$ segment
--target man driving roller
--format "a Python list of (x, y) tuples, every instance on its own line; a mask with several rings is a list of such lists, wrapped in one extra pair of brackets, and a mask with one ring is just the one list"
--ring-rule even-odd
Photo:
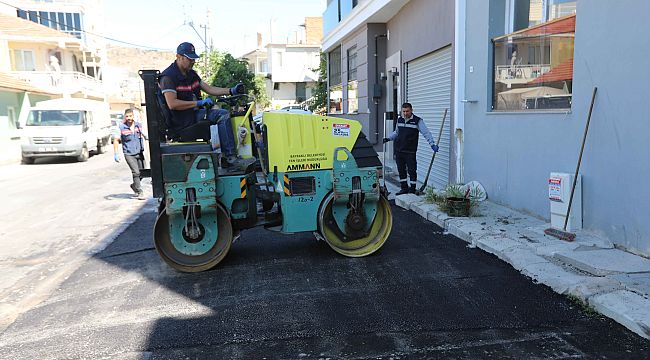
[(196, 53), (193, 45), (188, 42), (183, 42), (177, 48), (175, 61), (166, 69), (162, 72), (159, 81), (159, 86), (167, 107), (171, 110), (171, 122), (169, 130), (175, 133), (205, 119), (218, 126), (221, 151), (226, 157), (226, 166), (233, 164), (237, 158), (235, 143), (229, 112), (224, 109), (209, 109), (214, 103), (210, 97), (202, 98), (201, 90), (210, 95), (217, 96), (241, 94), (245, 94), (245, 87), (241, 83), (231, 88), (223, 88), (212, 86), (202, 81), (198, 74), (193, 69), (195, 62), (199, 57)]

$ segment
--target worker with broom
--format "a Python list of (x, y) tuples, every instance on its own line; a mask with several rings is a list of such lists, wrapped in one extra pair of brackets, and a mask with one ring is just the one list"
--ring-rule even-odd
[[(401, 107), (402, 116), (398, 117), (396, 129), (389, 137), (383, 139), (383, 143), (390, 141), (395, 141), (394, 150), (396, 163), (400, 182), (401, 190), (395, 194), (400, 195), (410, 193), (416, 193), (417, 169), (416, 153), (418, 146), (419, 133), (421, 133), (428, 142), (435, 154), (439, 149), (425, 123), (421, 118), (413, 114), (411, 103), (405, 102)], [(410, 179), (410, 187), (408, 181), (407, 172)]]

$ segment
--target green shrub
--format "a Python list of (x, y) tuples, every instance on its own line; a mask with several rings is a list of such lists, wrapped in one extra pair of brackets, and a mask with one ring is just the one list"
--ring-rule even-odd
[[(427, 186), (425, 190), (425, 199), (427, 202), (437, 204), (440, 210), (448, 214), (452, 212), (447, 201), (448, 198), (464, 198), (466, 191), (463, 184), (448, 184), (443, 191), (436, 190), (434, 187)], [(470, 201), (470, 216), (477, 216), (476, 208), (478, 207), (479, 199), (483, 197), (484, 193), (478, 188), (473, 188), (467, 196)]]

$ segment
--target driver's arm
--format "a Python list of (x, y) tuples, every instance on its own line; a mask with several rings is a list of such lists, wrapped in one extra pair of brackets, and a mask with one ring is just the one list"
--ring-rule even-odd
[(161, 91), (170, 110), (183, 110), (192, 109), (197, 106), (197, 101), (193, 101), (181, 100), (177, 98), (177, 94), (175, 85), (169, 77), (165, 76), (160, 79), (160, 83)]
[(205, 92), (211, 95), (216, 96), (231, 95), (230, 93), (230, 89), (228, 88), (224, 88), (212, 86), (202, 81), (201, 80), (200, 85), (201, 89)]

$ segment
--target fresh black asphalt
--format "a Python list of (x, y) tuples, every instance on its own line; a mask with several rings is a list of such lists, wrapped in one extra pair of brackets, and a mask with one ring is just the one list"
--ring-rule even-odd
[(284, 235), (260, 229), (246, 230), (223, 262), (211, 271), (195, 274), (178, 273), (164, 264), (153, 249), (151, 237), (155, 213), (145, 213), (108, 247), (85, 263), (45, 302), (22, 316), (0, 336), (0, 359), (88, 358), (181, 359), (409, 359), (429, 358), (484, 359), (647, 358), (650, 343), (609, 319), (592, 314), (577, 303), (526, 277), (495, 257), (465, 243), (411, 212), (393, 206), (394, 226), (389, 240), (377, 254), (363, 258), (344, 258), (308, 233)]

